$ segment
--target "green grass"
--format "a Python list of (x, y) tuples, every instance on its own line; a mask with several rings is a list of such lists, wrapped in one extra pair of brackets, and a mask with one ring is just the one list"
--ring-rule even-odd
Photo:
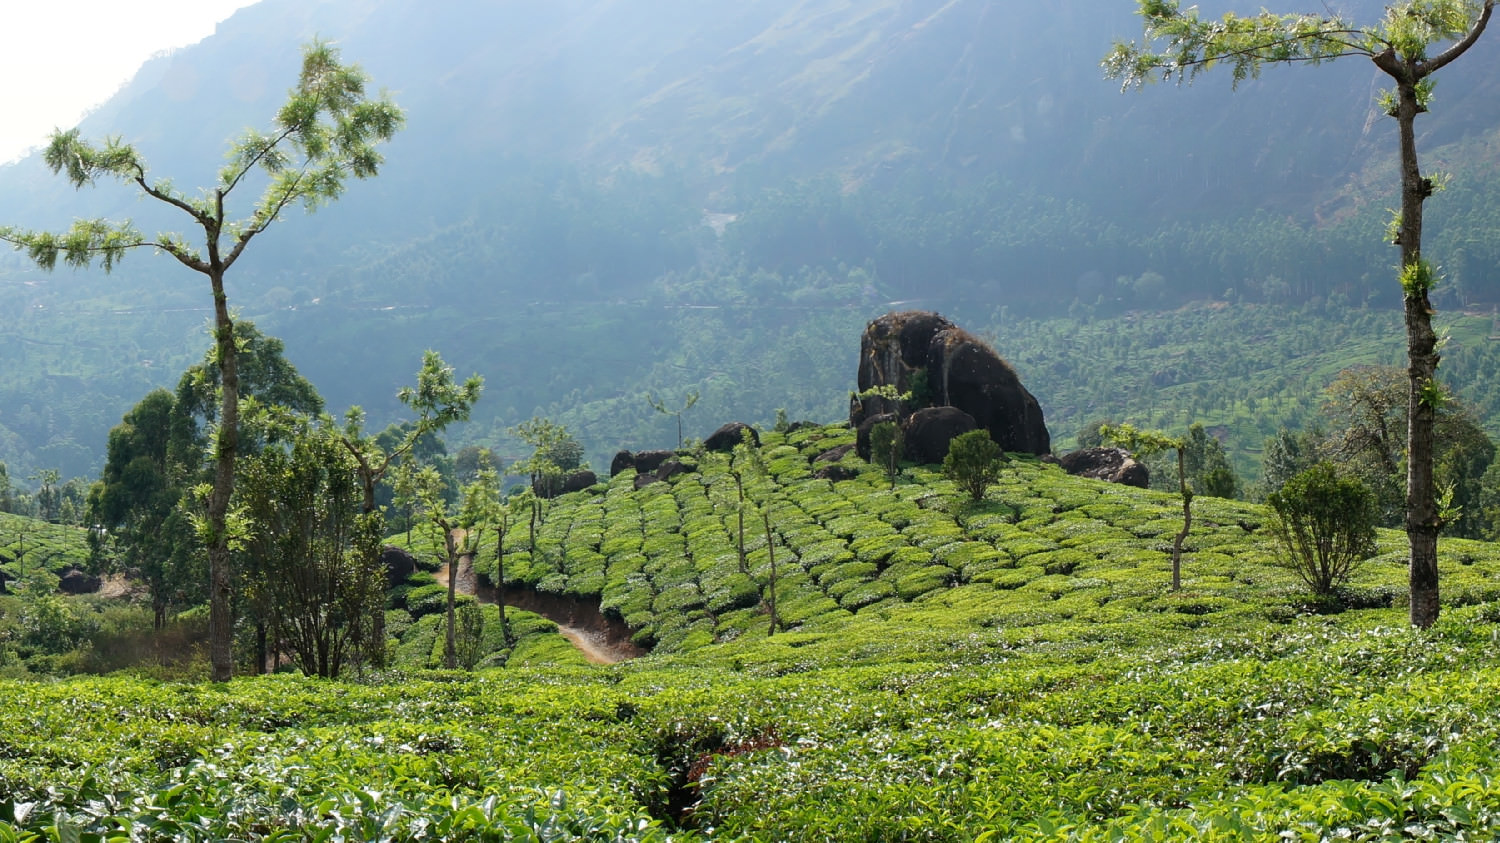
[[(1183, 561), (1183, 590), (1170, 592), (1168, 551), (1181, 506), (1175, 496), (1071, 478), (1050, 464), (1015, 458), (982, 504), (972, 504), (932, 467), (909, 467), (894, 490), (877, 468), (839, 484), (811, 479), (802, 432), (767, 436), (766, 448), (801, 463), (746, 484), (752, 503), (773, 513), (770, 547), (758, 515), (748, 521), (745, 570), (740, 569), (734, 496), (721, 459), (702, 457), (699, 471), (635, 491), (628, 471), (602, 492), (553, 500), (532, 555), (522, 529), (507, 537), (506, 570), (510, 581), (594, 597), (657, 643), (652, 656), (611, 666), (588, 666), (545, 620), (515, 611), (520, 641), (508, 651), (487, 623), (490, 650), (476, 673), (430, 671), (441, 654), (441, 613), (412, 616), (431, 590), (430, 575), (416, 575), (392, 610), (402, 672), (329, 683), (283, 675), (215, 685), (158, 682), (128, 675), (0, 685), (0, 839), (50, 839), (57, 828), (158, 838), (667, 840), (1144, 840), (1491, 839), (1500, 833), (1500, 671), (1493, 659), (1500, 609), (1500, 548), (1451, 539), (1440, 545), (1444, 618), (1426, 632), (1405, 625), (1403, 535), (1382, 531), (1379, 555), (1359, 570), (1333, 613), (1308, 597), (1274, 557), (1259, 505), (1199, 497)], [(769, 636), (768, 601), (773, 553), (781, 631)]]

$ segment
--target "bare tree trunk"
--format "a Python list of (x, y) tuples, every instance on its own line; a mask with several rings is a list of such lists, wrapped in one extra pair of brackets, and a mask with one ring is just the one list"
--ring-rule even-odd
[(535, 561), (536, 551), (536, 536), (538, 516), (539, 515), (540, 501), (531, 501), (529, 535), (529, 554), (533, 562)]
[(207, 508), (209, 575), (211, 680), (224, 683), (232, 677), (233, 667), (232, 654), (233, 626), (230, 609), (231, 588), (229, 538), (227, 528), (227, 516), (233, 490), (235, 465), (238, 447), (238, 397), (237, 349), (223, 282), (222, 270), (210, 274), (215, 306), (215, 334), (222, 389), (219, 428), (215, 446), (215, 469)]
[(770, 575), (768, 595), (770, 622), (768, 633), (768, 637), (775, 634), (779, 626), (776, 601), (777, 572), (771, 531), (768, 514), (763, 510), (762, 515), (766, 537), (768, 554), (770, 562)]
[[(1424, 397), (1433, 393), (1440, 354), (1436, 352), (1437, 338), (1431, 323), (1432, 308), (1426, 287), (1403, 284), (1409, 365), (1406, 526), (1409, 544), (1410, 623), (1424, 629), (1436, 621), (1439, 613), (1439, 581), (1437, 563), (1437, 545), (1442, 523), (1437, 504), (1433, 467), (1435, 444), (1435, 402)], [(1397, 119), (1399, 124), (1402, 195), (1402, 217), (1399, 235), (1402, 268), (1409, 273), (1421, 260), (1423, 202), (1433, 191), (1432, 183), (1421, 175), (1415, 145), (1414, 121), (1421, 109), (1413, 83), (1398, 83)]]
[(496, 590), (496, 600), (503, 641), (507, 647), (513, 643), (508, 625), (505, 609), (504, 539), (507, 524), (503, 518), (497, 536), (497, 565), (495, 586)]
[[(385, 602), (384, 597), (387, 585), (387, 575), (381, 560), (383, 532), (375, 496), (375, 487), (379, 479), (361, 455), (358, 475), (362, 488), (361, 511), (364, 517), (360, 524), (360, 571), (357, 575), (363, 580), (360, 584), (371, 601), (369, 617), (370, 630), (362, 636), (365, 640), (364, 646), (359, 648), (372, 667), (382, 670), (386, 665)], [(411, 534), (408, 520), (408, 547)]]
[(742, 477), (738, 474), (734, 474), (737, 486), (739, 503), (737, 511), (738, 527), (738, 563), (741, 572), (745, 574), (750, 573), (745, 550), (744, 519), (745, 500)]
[(446, 632), (444, 656), (444, 666), (448, 669), (455, 669), (457, 665), (455, 621), (455, 604), (457, 569), (459, 562), (452, 529), (445, 524), (445, 544), (448, 566), (447, 600), (446, 609)]
[(1181, 557), (1184, 542), (1189, 533), (1191, 525), (1191, 508), (1192, 492), (1188, 489), (1185, 478), (1185, 459), (1182, 447), (1177, 447), (1177, 451), (1180, 491), (1183, 502), (1183, 515), (1184, 519), (1182, 530), (1175, 536), (1172, 549), (1172, 579), (1171, 590), (1175, 592), (1181, 590)]

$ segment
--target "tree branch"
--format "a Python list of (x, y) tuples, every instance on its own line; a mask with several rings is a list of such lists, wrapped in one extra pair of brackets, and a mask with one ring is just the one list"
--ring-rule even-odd
[(259, 209), (254, 218), (258, 221), (238, 234), (235, 244), (223, 263), (225, 269), (229, 268), (238, 258), (252, 239), (265, 230), (278, 218), (281, 211), (295, 199), (303, 195), (301, 185), (307, 174), (306, 165), (279, 198), (267, 208)]
[(247, 159), (233, 178), (228, 180), (223, 189), (224, 194), (232, 192), (241, 180), (282, 142), (292, 135), (296, 130), (289, 126), (273, 139), (261, 145), (260, 149)]
[(202, 225), (207, 226), (211, 225), (212, 221), (210, 217), (181, 198), (157, 189), (146, 182), (144, 170), (137, 167), (136, 174), (132, 179), (142, 191), (153, 198), (180, 209), (191, 216)]
[(1417, 77), (1422, 78), (1442, 68), (1466, 52), (1478, 39), (1485, 29), (1493, 10), (1494, 0), (1485, 0), (1482, 10), (1477, 20), (1464, 37), (1431, 61), (1419, 65)]

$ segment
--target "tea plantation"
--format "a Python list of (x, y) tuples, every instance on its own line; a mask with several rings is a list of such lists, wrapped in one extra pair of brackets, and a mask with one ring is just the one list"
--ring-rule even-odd
[[(391, 611), (401, 669), (332, 683), (283, 674), (214, 684), (160, 681), (133, 674), (0, 684), (0, 841), (19, 840), (1224, 840), (1489, 840), (1500, 836), (1500, 553), (1492, 545), (1454, 540), (1442, 543), (1443, 619), (1424, 632), (1405, 624), (1403, 534), (1382, 532), (1380, 551), (1333, 600), (1314, 601), (1277, 562), (1261, 506), (1199, 497), (1183, 557), (1183, 590), (1168, 591), (1170, 542), (1182, 521), (1177, 497), (1074, 478), (1031, 458), (1013, 458), (983, 503), (973, 504), (933, 467), (910, 468), (894, 483), (850, 454), (838, 463), (853, 479), (814, 479), (812, 457), (853, 439), (850, 430), (830, 426), (762, 436), (764, 473), (742, 472), (746, 510), (741, 563), (740, 487), (724, 455), (684, 455), (692, 471), (635, 490), (633, 471), (551, 503), (533, 541), (524, 524), (506, 532), (506, 583), (595, 601), (628, 623), (651, 655), (609, 666), (589, 665), (542, 620), (514, 611), (521, 637), (512, 650), (485, 628), (490, 650), (474, 673), (429, 670), (438, 616), (421, 610), (423, 586), (402, 590)], [(475, 567), (494, 577), (494, 543)]]

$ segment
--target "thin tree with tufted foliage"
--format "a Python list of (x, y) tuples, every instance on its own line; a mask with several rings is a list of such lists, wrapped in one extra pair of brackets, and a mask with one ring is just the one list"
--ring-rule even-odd
[(1185, 451), (1186, 443), (1184, 439), (1171, 437), (1160, 431), (1139, 429), (1128, 423), (1116, 425), (1101, 425), (1098, 430), (1102, 440), (1116, 443), (1139, 459), (1169, 450), (1175, 450), (1180, 493), (1183, 503), (1183, 525), (1181, 530), (1174, 538), (1171, 554), (1172, 576), (1171, 591), (1181, 590), (1181, 560), (1184, 543), (1191, 529), (1191, 504), (1194, 495), (1187, 482)]
[(1445, 522), (1434, 481), (1435, 420), (1445, 395), (1435, 377), (1440, 357), (1429, 295), (1438, 275), (1421, 253), (1423, 202), (1435, 192), (1439, 181), (1421, 172), (1416, 148), (1415, 119), (1430, 106), (1436, 73), (1469, 51), (1485, 31), (1496, 0), (1406, 0), (1388, 5), (1378, 25), (1358, 27), (1336, 15), (1276, 14), (1266, 11), (1249, 17), (1228, 13), (1218, 20), (1202, 20), (1195, 6), (1183, 11), (1176, 0), (1137, 0), (1146, 30), (1142, 43), (1118, 43), (1102, 63), (1108, 75), (1134, 87), (1157, 78), (1183, 81), (1219, 64), (1230, 66), (1234, 83), (1256, 76), (1266, 64), (1315, 64), (1352, 56), (1368, 58), (1395, 86), (1381, 96), (1380, 105), (1398, 123), (1401, 206), (1389, 226), (1390, 239), (1401, 248), (1398, 276), (1403, 292), (1408, 355), (1406, 525), (1409, 542), (1410, 623), (1423, 628), (1435, 622), (1439, 612), (1437, 541)]
[[(55, 132), (43, 156), (53, 173), (64, 173), (76, 188), (93, 185), (99, 177), (111, 177), (134, 187), (140, 195), (182, 212), (201, 233), (201, 239), (169, 231), (146, 236), (128, 221), (78, 220), (63, 234), (0, 227), (0, 238), (27, 253), (40, 267), (51, 270), (59, 261), (77, 268), (98, 262), (108, 273), (130, 248), (149, 247), (165, 253), (208, 279), (214, 302), (215, 346), (222, 384), (218, 431), (213, 445), (214, 473), (206, 493), (206, 515), (199, 525), (209, 557), (210, 653), (212, 680), (227, 681), (232, 675), (230, 596), (230, 507), (239, 434), (239, 382), (236, 339), (224, 278), (251, 242), (295, 203), (310, 211), (341, 196), (347, 179), (375, 177), (382, 161), (376, 145), (391, 138), (403, 123), (403, 112), (383, 95), (372, 99), (366, 93), (367, 76), (358, 66), (341, 64), (337, 48), (316, 40), (304, 48), (300, 77), (267, 131), (247, 130), (230, 148), (213, 188), (191, 195), (176, 189), (168, 180), (149, 178), (147, 164), (134, 147), (115, 136), (97, 146), (81, 138), (77, 130)], [(265, 185), (260, 197), (246, 207), (231, 208), (231, 201), (262, 180)]]

